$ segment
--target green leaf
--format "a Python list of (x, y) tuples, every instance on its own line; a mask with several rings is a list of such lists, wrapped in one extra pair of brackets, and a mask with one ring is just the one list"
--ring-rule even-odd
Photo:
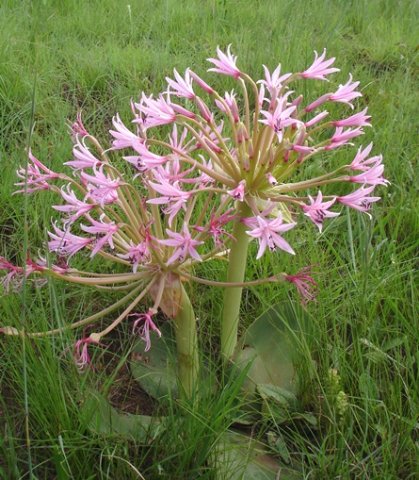
[(82, 415), (86, 424), (88, 429), (99, 435), (111, 436), (115, 435), (146, 444), (152, 442), (160, 433), (163, 429), (162, 420), (156, 417), (123, 413), (119, 412), (111, 406), (104, 396), (95, 391), (89, 391), (89, 395), (82, 407)]
[(282, 480), (300, 480), (302, 477), (298, 472), (282, 466), (275, 458), (269, 455), (269, 451), (264, 444), (250, 437), (234, 432), (228, 431), (223, 434), (214, 449), (212, 460), (215, 467), (216, 475), (216, 480), (275, 480), (279, 478)]
[(291, 457), (285, 440), (282, 434), (278, 432), (278, 433), (270, 431), (267, 434), (268, 442), (272, 449), (280, 455), (283, 460), (286, 464), (291, 464)]
[(297, 408), (297, 398), (293, 393), (275, 385), (271, 385), (261, 384), (256, 387), (257, 391), (262, 399), (262, 415), (274, 419), (277, 424), (283, 423), (290, 420), (292, 412)]
[(130, 366), (134, 378), (140, 384), (144, 391), (154, 398), (161, 400), (165, 397), (170, 396), (174, 398), (178, 396), (177, 379), (176, 354), (176, 346), (171, 329), (169, 325), (164, 325), (162, 329), (162, 337), (154, 339), (151, 348), (148, 352), (144, 352), (144, 344), (141, 340), (135, 344), (131, 358)]
[(236, 366), (240, 369), (246, 368), (251, 363), (244, 388), (247, 393), (255, 393), (256, 385), (267, 384), (279, 387), (290, 392), (295, 392), (297, 387), (295, 370), (293, 364), (293, 352), (295, 348), (295, 336), (293, 332), (298, 324), (297, 312), (290, 306), (283, 305), (273, 307), (253, 322), (245, 332), (235, 356)]

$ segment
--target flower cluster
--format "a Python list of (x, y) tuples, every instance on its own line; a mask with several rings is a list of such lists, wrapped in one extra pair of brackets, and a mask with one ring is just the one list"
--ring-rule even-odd
[[(367, 109), (332, 120), (329, 113), (337, 103), (354, 110), (353, 101), (362, 96), (351, 75), (346, 82), (314, 99), (307, 100), (297, 93), (301, 82), (314, 80), (325, 81), (340, 70), (332, 66), (336, 60), (316, 53), (313, 64), (299, 73), (282, 73), (280, 65), (271, 72), (265, 65), (263, 78), (257, 81), (241, 70), (229, 47), (225, 53), (218, 48), (216, 57), (208, 60), (214, 66), (208, 70), (231, 77), (237, 84), (237, 89), (220, 94), (196, 73), (188, 68), (183, 75), (174, 69), (174, 78), (167, 78), (167, 89), (158, 96), (142, 94), (132, 105), (133, 118), (130, 127), (116, 114), (113, 119), (112, 146), (107, 150), (87, 131), (79, 115), (71, 130), (73, 141), (73, 158), (64, 164), (72, 170), (70, 175), (53, 172), (30, 153), (28, 168), (19, 170), (19, 192), (30, 193), (40, 190), (52, 190), (60, 200), (52, 207), (62, 215), (61, 221), (53, 223), (48, 244), (49, 252), (57, 257), (57, 263), (49, 266), (45, 260), (32, 262), (32, 272), (82, 284), (130, 290), (117, 306), (131, 302), (121, 315), (103, 332), (78, 343), (75, 350), (80, 364), (88, 362), (87, 344), (98, 342), (103, 335), (129, 315), (135, 315), (135, 330), (150, 348), (150, 329), (161, 334), (152, 319), (159, 306), (163, 308), (168, 278), (190, 279), (215, 284), (192, 274), (195, 264), (227, 254), (235, 241), (233, 226), (243, 224), (248, 238), (259, 242), (258, 259), (268, 251), (281, 250), (294, 256), (295, 251), (286, 238), (288, 231), (307, 218), (321, 232), (326, 221), (339, 215), (338, 204), (368, 213), (372, 203), (380, 199), (372, 194), (377, 185), (386, 185), (381, 155), (371, 156), (372, 144), (359, 148), (354, 157), (350, 153), (353, 139), (364, 134), (364, 128), (371, 125)], [(91, 257), (100, 256), (121, 266), (122, 273), (112, 275), (80, 271), (69, 267), (67, 261), (84, 250)], [(267, 279), (294, 283), (305, 301), (312, 299), (314, 280), (304, 271), (292, 275), (283, 273)], [(331, 169), (324, 159), (328, 151), (342, 149), (341, 164)], [(153, 299), (153, 306), (144, 314), (131, 313), (146, 293)], [(308, 167), (316, 155), (326, 172), (319, 176), (307, 178)], [(5, 260), (1, 260), (0, 268), (6, 270), (5, 285), (21, 271)], [(332, 192), (335, 184), (356, 188), (342, 196)]]

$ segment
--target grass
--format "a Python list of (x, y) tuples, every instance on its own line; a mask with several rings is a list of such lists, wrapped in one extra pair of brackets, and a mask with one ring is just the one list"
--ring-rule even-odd
[[(262, 262), (249, 261), (249, 279), (309, 264), (318, 264), (319, 302), (308, 309), (310, 327), (301, 342), (298, 364), (301, 374), (301, 408), (317, 418), (317, 428), (297, 421), (278, 427), (291, 458), (303, 463), (302, 479), (414, 479), (416, 474), (417, 436), (417, 322), (415, 268), (418, 228), (414, 133), (417, 72), (415, 2), (369, 0), (337, 1), (218, 0), (198, 1), (175, 0), (124, 2), (111, 1), (2, 1), (0, 8), (0, 160), (2, 173), (0, 195), (0, 254), (20, 263), (25, 256), (25, 244), (32, 253), (42, 246), (53, 214), (46, 196), (11, 196), (17, 166), (25, 162), (34, 98), (32, 149), (57, 167), (68, 158), (71, 146), (64, 121), (74, 118), (77, 109), (83, 107), (85, 124), (105, 139), (112, 115), (116, 112), (129, 119), (129, 100), (141, 90), (157, 92), (163, 88), (165, 76), (190, 66), (205, 76), (206, 58), (212, 55), (217, 45), (232, 43), (243, 70), (259, 76), (262, 62), (272, 68), (280, 61), (285, 70), (298, 70), (312, 60), (312, 51), (328, 48), (342, 70), (342, 84), (350, 71), (361, 83), (364, 101), (368, 103), (374, 126), (361, 140), (364, 145), (373, 138), (376, 150), (384, 153), (389, 188), (380, 190), (383, 200), (374, 207), (373, 220), (349, 211), (329, 224), (321, 236), (308, 226), (291, 237), (298, 254), (295, 259), (279, 254)], [(219, 394), (209, 394), (199, 411), (175, 402), (169, 409), (170, 428), (149, 445), (91, 434), (79, 407), (92, 385), (110, 385), (112, 377), (108, 364), (120, 370), (131, 347), (128, 332), (122, 328), (110, 343), (112, 353), (96, 355), (97, 371), (79, 375), (67, 350), (74, 340), (72, 333), (34, 342), (0, 337), (0, 478), (114, 479), (159, 478), (178, 479), (213, 478), (214, 474), (207, 462), (211, 450), (239, 406), (235, 400), (237, 385), (233, 379)], [(1, 323), (39, 331), (95, 311), (95, 306), (105, 301), (104, 296), (52, 282), (40, 290), (28, 284), (23, 291), (0, 298)], [(194, 286), (201, 334), (208, 352), (217, 347), (208, 341), (209, 333), (217, 334), (221, 292)], [(242, 314), (247, 323), (273, 303), (293, 304), (296, 300), (282, 288), (270, 285), (245, 292)], [(228, 79), (215, 78), (216, 87), (230, 89)], [(214, 267), (206, 275), (222, 275), (224, 270)], [(347, 397), (346, 409), (339, 402), (341, 390)]]

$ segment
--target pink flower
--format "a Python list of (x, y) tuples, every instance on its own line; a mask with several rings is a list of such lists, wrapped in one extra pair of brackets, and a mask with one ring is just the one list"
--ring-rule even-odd
[(296, 286), (297, 290), (301, 297), (301, 301), (304, 306), (310, 301), (315, 300), (316, 296), (317, 284), (314, 280), (310, 275), (310, 267), (304, 267), (301, 271), (294, 275), (286, 275), (285, 277), (286, 281), (293, 283)]
[(304, 212), (306, 216), (308, 216), (319, 229), (320, 233), (322, 231), (323, 223), (324, 218), (329, 218), (338, 217), (339, 213), (328, 211), (329, 208), (335, 203), (335, 199), (326, 202), (322, 202), (323, 197), (321, 192), (319, 191), (316, 199), (314, 199), (309, 195), (310, 205), (303, 205), (302, 207)]
[(214, 64), (216, 68), (211, 68), (207, 71), (212, 71), (218, 73), (226, 75), (231, 76), (237, 79), (239, 78), (241, 74), (240, 70), (236, 67), (237, 56), (232, 55), (230, 51), (231, 43), (227, 48), (227, 52), (225, 53), (222, 52), (218, 46), (217, 51), (218, 58), (212, 58), (206, 59), (210, 62)]
[(373, 165), (382, 164), (382, 155), (374, 156), (368, 159), (368, 156), (372, 149), (373, 143), (371, 142), (363, 151), (361, 146), (349, 167), (352, 170), (356, 170), (365, 171), (369, 169)]
[(283, 129), (291, 125), (298, 123), (298, 121), (291, 117), (292, 113), (296, 110), (296, 106), (290, 106), (287, 108), (285, 108), (288, 94), (279, 100), (274, 111), (273, 112), (269, 111), (262, 110), (260, 113), (266, 118), (260, 121), (260, 123), (267, 125), (275, 131), (280, 142), (282, 141), (283, 133)]
[(73, 155), (76, 160), (68, 161), (63, 164), (69, 166), (76, 171), (78, 170), (82, 170), (86, 168), (96, 168), (99, 164), (99, 167), (103, 163), (93, 155), (88, 148), (87, 148), (81, 143), (78, 137), (76, 143), (73, 149)]
[(233, 212), (233, 209), (229, 209), (228, 211), (218, 217), (211, 215), (208, 226), (198, 226), (194, 229), (200, 232), (205, 232), (210, 235), (213, 239), (216, 246), (220, 246), (223, 243), (221, 239), (222, 235), (226, 235), (234, 240), (234, 237), (230, 234), (224, 229), (222, 227), (228, 223), (236, 218), (235, 215), (231, 215), (231, 212)]
[(239, 183), (234, 189), (228, 191), (227, 193), (231, 196), (236, 200), (243, 202), (245, 194), (246, 181), (242, 179)]
[(308, 128), (313, 126), (324, 119), (326, 117), (330, 114), (329, 113), (328, 111), (323, 111), (314, 117), (310, 120), (306, 122), (305, 121), (305, 126)]
[(346, 144), (351, 139), (364, 134), (364, 132), (361, 127), (354, 129), (349, 128), (345, 130), (341, 127), (337, 127), (331, 139), (331, 143), (325, 147), (325, 150), (331, 150), (339, 147)]
[(336, 92), (329, 96), (329, 100), (337, 102), (347, 103), (352, 109), (354, 108), (350, 101), (358, 97), (360, 97), (363, 95), (359, 92), (354, 91), (358, 86), (360, 82), (358, 81), (352, 83), (352, 76), (353, 75), (349, 74), (349, 79), (347, 83), (343, 85), (341, 84)]
[(196, 97), (195, 102), (200, 114), (204, 120), (208, 123), (212, 123), (214, 122), (214, 118), (213, 114), (209, 109), (205, 103), (198, 97)]
[(280, 213), (278, 217), (272, 220), (267, 219), (260, 216), (253, 217), (247, 220), (246, 224), (254, 226), (253, 230), (245, 231), (248, 235), (254, 238), (257, 238), (259, 242), (259, 250), (256, 259), (259, 259), (264, 253), (267, 247), (273, 252), (277, 247), (291, 254), (295, 255), (294, 251), (291, 247), (278, 233), (285, 232), (295, 227), (297, 223), (290, 223), (284, 224)]
[(179, 182), (176, 181), (171, 184), (162, 178), (160, 181), (162, 183), (149, 182), (149, 184), (154, 190), (162, 195), (161, 197), (149, 199), (146, 203), (153, 204), (167, 204), (168, 206), (164, 212), (169, 215), (169, 225), (171, 225), (174, 218), (181, 209), (185, 210), (185, 206), (191, 194), (188, 192), (181, 190), (179, 186)]
[(56, 252), (60, 255), (71, 257), (80, 250), (84, 248), (91, 243), (94, 239), (88, 238), (80, 237), (76, 235), (72, 234), (68, 228), (64, 231), (57, 227), (56, 223), (53, 223), (54, 233), (50, 232), (47, 232), (51, 239), (48, 243), (48, 247), (51, 252)]
[(102, 214), (99, 221), (90, 218), (91, 226), (81, 225), (81, 229), (86, 232), (97, 236), (96, 243), (91, 253), (91, 257), (95, 256), (107, 243), (111, 249), (114, 249), (113, 236), (120, 228), (115, 222), (103, 222), (104, 214)]
[(177, 261), (181, 262), (185, 260), (186, 256), (189, 256), (198, 261), (202, 261), (202, 260), (195, 248), (195, 247), (204, 243), (205, 242), (194, 240), (191, 235), (186, 224), (183, 225), (182, 233), (174, 232), (168, 229), (166, 231), (170, 239), (158, 240), (160, 244), (172, 247), (176, 247), (171, 257), (168, 259), (167, 264), (169, 265)]
[(351, 182), (372, 185), (385, 185), (389, 184), (388, 180), (384, 179), (383, 175), (384, 167), (381, 163), (378, 163), (369, 169), (355, 176), (351, 176), (349, 179)]
[(48, 181), (60, 178), (60, 174), (56, 173), (49, 169), (32, 154), (31, 150), (29, 150), (28, 155), (29, 159), (28, 164), (26, 169), (22, 167), (17, 171), (17, 176), (24, 181), (16, 183), (14, 185), (24, 187), (21, 189), (16, 191), (15, 193), (32, 193), (36, 191), (50, 189)]
[(144, 129), (173, 123), (176, 119), (176, 113), (168, 97), (167, 101), (161, 94), (156, 101), (151, 94), (148, 98), (143, 92), (140, 103), (134, 103), (137, 110), (142, 114), (142, 118), (135, 119), (134, 122), (142, 124)]
[(375, 187), (373, 184), (372, 186), (366, 187), (363, 186), (357, 190), (345, 196), (337, 197), (337, 201), (342, 204), (355, 209), (362, 212), (369, 212), (371, 204), (380, 200), (380, 197), (373, 197), (367, 196), (372, 193)]
[(271, 172), (269, 172), (266, 174), (266, 178), (269, 184), (273, 186), (279, 185), (278, 184), (278, 182), (274, 176), (273, 176)]
[(328, 68), (335, 62), (335, 56), (325, 61), (326, 52), (325, 48), (320, 58), (315, 50), (315, 58), (313, 63), (308, 69), (303, 72), (299, 74), (302, 78), (306, 78), (322, 80), (327, 80), (324, 76), (340, 71), (340, 69), (336, 68)]
[(210, 86), (199, 76), (196, 73), (189, 69), (190, 76), (193, 78), (199, 87), (203, 89), (206, 92), (211, 95), (215, 92), (214, 91), (211, 86)]
[(188, 132), (185, 127), (179, 136), (177, 125), (175, 123), (169, 136), (169, 142), (171, 147), (179, 151), (180, 153), (173, 152), (171, 155), (171, 158), (179, 158), (181, 154), (187, 154), (191, 150), (190, 145), (191, 141), (185, 143), (187, 138)]
[(136, 273), (140, 264), (144, 264), (149, 262), (151, 258), (149, 247), (149, 243), (146, 239), (145, 241), (138, 243), (140, 244), (134, 245), (131, 240), (131, 245), (130, 245), (126, 254), (117, 254), (117, 256), (123, 259), (129, 260), (133, 267), (133, 272)]
[(137, 333), (140, 337), (146, 344), (145, 348), (145, 352), (149, 351), (151, 346), (150, 329), (155, 332), (156, 332), (159, 337), (161, 337), (161, 331), (157, 327), (151, 318), (154, 314), (152, 310), (150, 310), (146, 313), (135, 313), (130, 315), (136, 317), (133, 327), (133, 333)]
[(146, 144), (139, 144), (136, 149), (139, 155), (135, 156), (124, 156), (123, 158), (127, 161), (135, 166), (138, 170), (143, 172), (156, 167), (157, 166), (162, 165), (167, 162), (168, 158), (167, 156), (161, 156), (150, 151)]
[(40, 256), (36, 261), (37, 265), (44, 268), (49, 268), (55, 272), (63, 274), (68, 272), (69, 270), (69, 266), (65, 258), (61, 257), (57, 258), (57, 262), (58, 263), (49, 265), (45, 257)]
[(108, 132), (116, 139), (112, 143), (113, 147), (112, 148), (116, 150), (127, 148), (132, 148), (137, 151), (144, 142), (144, 140), (137, 135), (130, 131), (124, 124), (120, 118), (119, 114), (113, 117), (112, 122), (115, 129)]
[(176, 81), (173, 80), (166, 76), (166, 80), (173, 91), (169, 91), (168, 93), (173, 93), (174, 95), (192, 100), (196, 97), (192, 86), (193, 80), (191, 79), (189, 69), (185, 70), (185, 78), (182, 78), (175, 68), (174, 73)]
[(372, 116), (366, 115), (367, 109), (366, 107), (364, 110), (353, 115), (345, 119), (337, 121), (332, 122), (334, 126), (339, 127), (356, 127), (371, 126), (369, 120)]
[(88, 346), (91, 344), (98, 344), (90, 337), (85, 337), (75, 342), (74, 347), (74, 359), (77, 366), (80, 370), (82, 370), (91, 364), (91, 360), (90, 356), (88, 352)]
[(3, 287), (7, 294), (10, 290), (10, 285), (15, 282), (15, 277), (22, 277), (23, 272), (23, 268), (14, 265), (5, 259), (4, 257), (0, 256), (0, 270), (6, 270), (8, 273), (1, 279), (0, 283)]
[(263, 67), (265, 76), (265, 80), (260, 80), (256, 83), (260, 83), (266, 87), (270, 95), (272, 100), (276, 99), (283, 86), (283, 82), (287, 80), (292, 74), (288, 73), (281, 76), (280, 77), (281, 67), (280, 63), (275, 70), (271, 74), (268, 69), (264, 64)]
[(82, 123), (81, 111), (77, 111), (76, 121), (71, 124), (70, 127), (70, 131), (74, 141), (78, 140), (77, 139), (77, 136), (81, 136), (82, 138), (89, 135), (89, 134), (84, 126), (83, 121)]
[(81, 173), (81, 178), (86, 182), (88, 182), (87, 187), (88, 192), (87, 196), (103, 208), (107, 204), (115, 203), (118, 199), (118, 189), (121, 184), (120, 179), (114, 179), (109, 176), (104, 174), (104, 167), (102, 164), (97, 170), (95, 167), (93, 171), (94, 175), (90, 175), (84, 172)]
[(72, 214), (68, 219), (66, 223), (71, 223), (73, 222), (95, 207), (95, 205), (91, 203), (87, 203), (78, 199), (75, 194), (70, 185), (68, 184), (65, 191), (64, 187), (61, 188), (61, 195), (67, 203), (66, 205), (54, 205), (53, 207), (55, 210), (67, 213)]
[(225, 104), (217, 99), (216, 98), (215, 103), (220, 110), (224, 113), (231, 116), (236, 124), (240, 119), (237, 103), (235, 98), (236, 94), (233, 89), (230, 93), (226, 92), (224, 96)]

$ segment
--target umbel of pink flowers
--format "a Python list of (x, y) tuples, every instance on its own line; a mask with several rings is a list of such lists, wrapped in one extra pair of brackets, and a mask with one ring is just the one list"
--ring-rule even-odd
[[(244, 282), (244, 267), (249, 240), (258, 242), (257, 260), (268, 253), (296, 255), (287, 237), (288, 231), (307, 220), (321, 233), (325, 222), (339, 215), (341, 205), (368, 214), (371, 204), (380, 199), (373, 192), (377, 185), (386, 185), (381, 155), (371, 155), (372, 143), (353, 152), (351, 140), (364, 134), (371, 121), (366, 109), (354, 113), (353, 101), (362, 96), (352, 76), (337, 87), (329, 86), (328, 77), (340, 70), (332, 66), (336, 60), (316, 53), (312, 65), (298, 73), (282, 73), (280, 64), (272, 71), (263, 65), (264, 77), (255, 81), (241, 69), (229, 46), (225, 53), (217, 47), (217, 56), (208, 60), (214, 65), (208, 71), (231, 77), (238, 87), (222, 95), (190, 68), (182, 75), (174, 69), (174, 78), (167, 78), (167, 90), (155, 96), (142, 93), (138, 100), (131, 103), (133, 118), (128, 127), (117, 113), (113, 119), (112, 146), (106, 149), (86, 129), (79, 115), (70, 130), (74, 144), (72, 160), (64, 162), (72, 173), (66, 174), (53, 171), (30, 152), (28, 166), (19, 170), (18, 192), (26, 194), (48, 189), (58, 195), (53, 207), (62, 217), (52, 223), (47, 258), (28, 260), (25, 267), (17, 267), (1, 257), (0, 268), (6, 272), (2, 283), (6, 290), (24, 275), (40, 275), (100, 288), (105, 287), (123, 291), (120, 300), (102, 311), (68, 326), (72, 328), (84, 327), (103, 316), (128, 305), (106, 329), (81, 339), (75, 345), (76, 362), (83, 367), (90, 361), (87, 346), (98, 341), (126, 318), (133, 322), (133, 329), (144, 341), (146, 350), (150, 349), (150, 331), (161, 335), (154, 319), (159, 307), (175, 320), (185, 306), (179, 298), (185, 294), (184, 281), (194, 281), (226, 289), (226, 301), (239, 312), (241, 288), (266, 282), (291, 282), (296, 286), (304, 302), (313, 299), (315, 283), (307, 269), (292, 273), (275, 273), (269, 278)], [(193, 271), (199, 263), (217, 259), (223, 256), (230, 258), (228, 280), (223, 282), (196, 276)], [(81, 271), (70, 266), (72, 257), (83, 254), (115, 263), (115, 274)], [(305, 99), (299, 92), (304, 81), (326, 81), (326, 92), (317, 99)], [(341, 104), (350, 111), (333, 118), (329, 110), (337, 111), (336, 104)], [(343, 185), (347, 186), (347, 193), (338, 196), (334, 187)], [(22, 333), (11, 327), (3, 327), (3, 333), (17, 335)], [(142, 300), (150, 302), (145, 311), (135, 312)], [(61, 330), (28, 334), (36, 336), (53, 334)], [(320, 176), (310, 176), (315, 169)]]

